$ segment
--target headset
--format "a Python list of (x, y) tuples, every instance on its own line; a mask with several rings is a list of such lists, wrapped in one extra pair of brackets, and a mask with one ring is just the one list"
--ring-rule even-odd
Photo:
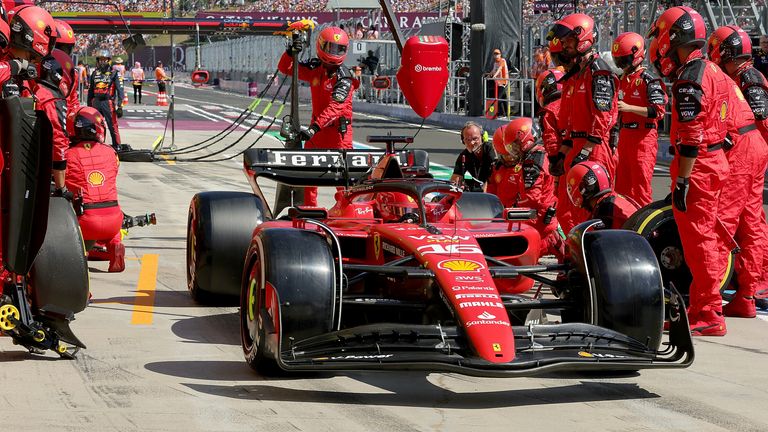
[(466, 129), (470, 127), (475, 127), (479, 129), (481, 134), (482, 143), (484, 144), (488, 142), (489, 138), (487, 131), (484, 130), (483, 126), (476, 122), (472, 121), (467, 121), (461, 129), (460, 132), (460, 142), (464, 145), (463, 138), (463, 134)]

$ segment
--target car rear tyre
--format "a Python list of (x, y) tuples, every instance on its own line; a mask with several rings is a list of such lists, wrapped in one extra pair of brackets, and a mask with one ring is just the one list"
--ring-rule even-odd
[[(665, 287), (669, 289), (670, 283), (684, 296), (687, 301), (692, 280), (692, 276), (683, 254), (683, 250), (677, 226), (671, 205), (663, 200), (654, 202), (644, 207), (630, 217), (624, 225), (624, 229), (635, 231), (648, 241), (658, 261)], [(728, 286), (734, 274), (734, 257), (731, 253), (724, 278), (721, 283), (721, 290)]]
[(251, 193), (235, 192), (203, 192), (195, 195), (191, 201), (188, 216), (186, 255), (187, 283), (190, 294), (195, 301), (202, 304), (222, 304), (235, 305), (239, 296), (245, 258), (253, 231), (263, 220), (264, 206), (260, 198)]

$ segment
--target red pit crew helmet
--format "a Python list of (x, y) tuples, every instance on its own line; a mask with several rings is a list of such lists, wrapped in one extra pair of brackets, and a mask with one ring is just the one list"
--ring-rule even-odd
[(564, 72), (558, 68), (553, 68), (542, 72), (539, 75), (536, 79), (536, 94), (537, 100), (540, 106), (544, 106), (547, 99), (554, 95), (559, 95), (562, 91), (563, 84), (559, 82), (564, 75)]
[(642, 36), (633, 32), (626, 32), (619, 35), (613, 42), (611, 52), (615, 65), (619, 68), (624, 70), (630, 67), (635, 67), (641, 64), (645, 56), (645, 44)]
[(345, 31), (337, 27), (328, 27), (320, 32), (316, 44), (316, 48), (317, 54), (322, 63), (333, 65), (341, 65), (346, 57), (349, 41), (348, 37)]
[(58, 36), (56, 40), (56, 48), (66, 53), (71, 55), (73, 49), (75, 45), (76, 41), (74, 33), (70, 25), (67, 23), (59, 19), (55, 19), (56, 28), (58, 33)]
[(550, 40), (559, 39), (561, 43), (567, 37), (572, 36), (576, 37), (577, 41), (576, 51), (580, 54), (584, 54), (590, 50), (597, 39), (597, 35), (595, 29), (594, 21), (590, 16), (579, 13), (575, 13), (566, 16), (556, 22), (548, 34), (547, 39)]
[(588, 161), (577, 164), (568, 171), (566, 178), (567, 195), (573, 205), (580, 208), (586, 202), (593, 198), (599, 197), (611, 191), (611, 187), (610, 178), (603, 166), (596, 162)]
[(39, 69), (39, 76), (38, 80), (49, 84), (60, 89), (65, 98), (69, 95), (72, 90), (75, 77), (74, 65), (70, 56), (65, 52), (55, 48), (50, 54), (42, 59)]
[(533, 123), (532, 118), (522, 117), (511, 121), (505, 128), (503, 146), (501, 149), (495, 148), (499, 154), (508, 155), (512, 154), (516, 146), (523, 153), (527, 152), (535, 146), (535, 135), (533, 129)]
[(67, 132), (71, 140), (75, 143), (82, 141), (95, 141), (103, 144), (105, 139), (106, 125), (104, 118), (94, 107), (82, 107), (74, 113), (68, 116), (67, 121)]
[(707, 53), (711, 61), (722, 67), (729, 62), (738, 59), (750, 59), (752, 56), (752, 44), (749, 36), (744, 30), (737, 26), (731, 25), (720, 27), (710, 35), (707, 45)]
[[(692, 8), (680, 6), (667, 9), (652, 25), (648, 33), (648, 37), (658, 41), (658, 54), (661, 65), (660, 73), (667, 77), (682, 64), (677, 54), (677, 48), (691, 46), (698, 49), (704, 47), (706, 35), (706, 27), (702, 16)], [(672, 66), (667, 63), (671, 62)]]
[(40, 7), (34, 6), (22, 6), (15, 9), (10, 22), (11, 35), (10, 40), (11, 47), (22, 49), (36, 54), (43, 57), (50, 53), (55, 43), (57, 34), (55, 22), (49, 13)]

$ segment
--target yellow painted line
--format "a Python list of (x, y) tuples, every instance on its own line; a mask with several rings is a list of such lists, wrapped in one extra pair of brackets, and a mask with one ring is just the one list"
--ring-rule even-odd
[(158, 155), (165, 160), (168, 165), (175, 165), (176, 163), (175, 161), (171, 159), (166, 155)]
[(141, 260), (141, 268), (139, 277), (131, 322), (134, 325), (151, 325), (153, 320), (153, 312), (157, 279), (159, 255), (155, 254), (144, 254)]
[(152, 146), (153, 151), (157, 149), (158, 145), (162, 142), (163, 138), (163, 136), (161, 133), (154, 142)]

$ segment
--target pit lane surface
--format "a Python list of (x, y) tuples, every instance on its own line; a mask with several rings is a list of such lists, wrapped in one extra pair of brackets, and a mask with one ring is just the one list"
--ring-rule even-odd
[[(127, 268), (123, 274), (106, 273), (106, 262), (90, 262), (93, 303), (73, 322), (72, 329), (88, 346), (74, 362), (30, 355), (0, 336), (0, 397), (6, 430), (184, 431), (197, 430), (341, 431), (480, 430), (697, 430), (768, 430), (768, 421), (763, 414), (768, 398), (768, 378), (762, 371), (768, 359), (768, 320), (728, 319), (729, 334), (723, 338), (695, 338), (697, 359), (690, 369), (644, 371), (637, 375), (612, 378), (581, 374), (553, 375), (532, 379), (484, 379), (451, 374), (429, 374), (416, 372), (308, 374), (278, 379), (259, 377), (244, 364), (239, 343), (237, 307), (199, 307), (187, 296), (185, 277), (186, 210), (193, 193), (206, 190), (249, 190), (239, 160), (217, 163), (122, 163), (119, 181), (121, 206), (126, 213), (157, 212), (158, 226), (132, 229), (125, 241), (128, 255)], [(449, 164), (460, 147), (457, 134), (426, 128), (418, 135), (418, 148), (432, 149), (432, 161)], [(122, 120), (142, 123), (123, 128), (124, 141), (148, 149), (162, 132), (155, 119), (130, 119), (131, 114)], [(249, 101), (208, 91), (178, 90), (178, 96), (205, 102), (178, 101), (196, 107), (221, 104), (244, 108)], [(222, 125), (197, 114), (181, 114), (200, 118), (195, 130), (176, 130), (176, 146), (197, 142), (221, 129)], [(356, 136), (385, 133), (393, 123), (403, 132), (414, 132), (416, 128), (384, 119), (359, 117), (355, 119)], [(654, 184), (661, 198), (667, 178), (661, 172)], [(274, 139), (265, 136), (263, 144), (278, 145)], [(201, 108), (209, 116), (215, 111)]]

